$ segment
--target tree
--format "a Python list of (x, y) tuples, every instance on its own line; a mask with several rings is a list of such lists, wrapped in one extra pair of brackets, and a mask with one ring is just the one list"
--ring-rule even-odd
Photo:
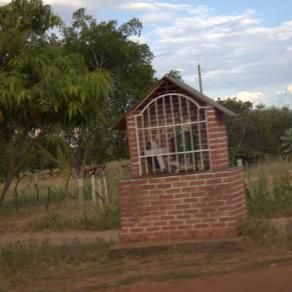
[[(105, 102), (104, 106), (107, 110), (102, 123), (106, 123), (109, 129), (124, 114), (135, 101), (145, 94), (145, 93), (153, 84), (155, 80), (154, 75), (154, 71), (151, 63), (153, 56), (148, 46), (132, 40), (132, 38), (140, 35), (142, 27), (141, 22), (135, 18), (119, 26), (116, 21), (112, 21), (97, 23), (93, 17), (86, 14), (85, 9), (81, 8), (74, 13), (71, 26), (63, 26), (63, 44), (65, 49), (70, 53), (78, 52), (83, 56), (90, 71), (102, 68), (110, 72), (112, 80), (113, 88), (112, 92)], [(127, 149), (126, 138), (123, 133), (115, 133), (114, 137), (112, 131), (108, 131), (107, 141), (111, 136), (111, 145), (115, 145), (115, 150), (113, 154), (117, 159), (126, 155)]]
[[(126, 142), (126, 137), (121, 133), (113, 134), (111, 127), (126, 110), (151, 87), (154, 81), (154, 72), (151, 63), (153, 57), (147, 45), (138, 43), (131, 40), (132, 36), (140, 36), (142, 25), (138, 19), (133, 19), (119, 26), (116, 21), (112, 21), (97, 23), (95, 19), (85, 13), (85, 9), (82, 8), (73, 13), (71, 26), (63, 26), (63, 47), (70, 53), (80, 53), (84, 57), (89, 71), (104, 69), (111, 73), (113, 85), (113, 89), (111, 93), (103, 102), (102, 107), (108, 110), (99, 113), (93, 123), (86, 127), (70, 128), (61, 129), (64, 135), (59, 141), (59, 150), (66, 159), (73, 173), (79, 184), (79, 203), (83, 206), (83, 185), (84, 169), (86, 164), (102, 164), (113, 158), (119, 158), (125, 155), (127, 147)], [(76, 147), (72, 147), (73, 140)]]
[(217, 101), (239, 115), (235, 118), (233, 117), (231, 118), (226, 116), (227, 135), (229, 147), (230, 158), (232, 162), (235, 162), (237, 158), (242, 158), (246, 160), (252, 159), (252, 156), (250, 148), (247, 137), (250, 137), (251, 133), (251, 125), (253, 122), (252, 112), (253, 104), (249, 102), (243, 102), (234, 98), (229, 98), (225, 100), (218, 99)]
[(183, 81), (181, 80), (183, 80), (181, 75), (181, 71), (177, 70), (170, 70), (167, 75), (175, 79)]
[[(59, 169), (65, 170), (73, 175), (77, 182), (78, 188), (78, 202), (80, 207), (84, 208), (84, 181), (86, 166), (93, 164), (101, 165), (108, 161), (112, 155), (114, 149), (109, 136), (110, 129), (107, 125), (107, 123), (103, 121), (104, 111), (99, 111), (99, 114), (90, 123), (85, 126), (75, 127), (69, 127), (55, 128), (54, 131), (50, 136), (57, 148), (51, 151), (43, 147), (42, 149), (45, 155), (58, 165)], [(56, 155), (52, 154), (56, 152)]]
[(292, 154), (292, 128), (289, 129), (285, 131), (285, 135), (283, 136), (281, 136), (282, 143), (281, 145), (283, 149), (285, 154), (290, 155)]
[(286, 107), (279, 108), (275, 107), (266, 107), (262, 105), (254, 107), (252, 103), (248, 102), (243, 102), (235, 98), (234, 99), (220, 100), (217, 101), (240, 115), (236, 118), (230, 118), (226, 117), (226, 122), (231, 160), (234, 161), (238, 158), (242, 158), (248, 161), (252, 161), (260, 159), (266, 156), (281, 155), (282, 151), (281, 142), (281, 138), (284, 134), (285, 129), (291, 127), (292, 121), (292, 111)]
[[(14, 178), (24, 165), (27, 155), (38, 143), (40, 139), (52, 130), (56, 126), (64, 127), (69, 126), (84, 126), (94, 120), (101, 101), (109, 94), (111, 85), (109, 74), (101, 70), (89, 71), (82, 55), (75, 53), (69, 53), (64, 50), (55, 35), (50, 34), (51, 28), (58, 28), (62, 21), (52, 13), (50, 6), (44, 5), (41, 0), (15, 0), (10, 3), (0, 7), (0, 62), (1, 66), (0, 73), (0, 151), (1, 171), (0, 176), (3, 186), (0, 192), (0, 205), (1, 205)], [(38, 135), (33, 134), (36, 129), (41, 129)]]

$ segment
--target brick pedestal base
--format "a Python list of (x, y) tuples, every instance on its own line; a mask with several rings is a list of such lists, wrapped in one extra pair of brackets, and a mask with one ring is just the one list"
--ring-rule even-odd
[(242, 168), (227, 168), (229, 169), (208, 172), (158, 177), (134, 179), (120, 182), (120, 197), (121, 219), (122, 230), (121, 231), (121, 238), (122, 242), (133, 241), (158, 240), (218, 238), (233, 237), (238, 235), (238, 221), (246, 216), (246, 205), (245, 198), (244, 181)]

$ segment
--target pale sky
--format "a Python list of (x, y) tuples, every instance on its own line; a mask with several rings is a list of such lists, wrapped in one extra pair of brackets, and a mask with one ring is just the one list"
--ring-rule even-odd
[(157, 77), (161, 77), (171, 69), (177, 69), (181, 71), (184, 80), (191, 85), (198, 89), (197, 78), (197, 64), (201, 64), (202, 70), (204, 94), (214, 98), (232, 96), (236, 96), (243, 100), (250, 100), (256, 103), (261, 102), (268, 105), (288, 105), (292, 108), (292, 0), (248, 0), (234, 1), (230, 0), (182, 1), (167, 0), (157, 1), (148, 0), (140, 1), (104, 0), (45, 0), (44, 2), (51, 5), (56, 13), (60, 15), (65, 21), (69, 23), (73, 11), (81, 7), (85, 7), (88, 13), (94, 16), (99, 21), (116, 19), (120, 24), (134, 17), (139, 18), (143, 23), (143, 32), (141, 38), (136, 41), (148, 43), (155, 57), (153, 63)]

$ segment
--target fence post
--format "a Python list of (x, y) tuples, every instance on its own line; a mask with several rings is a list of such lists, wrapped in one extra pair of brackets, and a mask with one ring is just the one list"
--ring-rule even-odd
[(95, 175), (94, 171), (91, 175), (91, 179), (92, 193), (92, 199), (93, 207), (96, 208), (97, 206), (96, 191)]
[(103, 179), (104, 189), (105, 200), (106, 204), (109, 204), (108, 190), (107, 185), (107, 181), (105, 175), (103, 175)]
[(242, 167), (243, 165), (243, 160), (241, 159), (237, 159), (237, 165), (238, 167)]
[(102, 179), (98, 178), (98, 187), (99, 201), (99, 206), (102, 206), (103, 202), (102, 201), (103, 194), (102, 193), (101, 180)]

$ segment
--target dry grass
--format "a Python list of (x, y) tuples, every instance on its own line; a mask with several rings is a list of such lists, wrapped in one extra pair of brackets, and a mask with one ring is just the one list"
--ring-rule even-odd
[(292, 215), (292, 162), (284, 160), (277, 158), (279, 159), (270, 159), (254, 165), (245, 171), (246, 180), (248, 203), (249, 211), (251, 216), (262, 217), (286, 217)]
[[(77, 203), (76, 194), (76, 181), (71, 177), (69, 187), (69, 194), (66, 196), (65, 187), (67, 178), (65, 174), (54, 172), (52, 175), (47, 172), (42, 172), (38, 176), (39, 201), (36, 194), (34, 175), (28, 175), (20, 182), (18, 190), (19, 196), (16, 211), (16, 203), (13, 185), (4, 204), (0, 209), (0, 233), (11, 232), (26, 232), (48, 230), (100, 230), (114, 228), (118, 228), (119, 224), (118, 190), (118, 183), (120, 179), (129, 177), (128, 161), (115, 161), (108, 164), (105, 174), (108, 182), (110, 206), (103, 208), (93, 209), (91, 199), (91, 187), (89, 177), (85, 182), (85, 212), (80, 210)], [(46, 206), (48, 202), (48, 187), (50, 187), (50, 194), (48, 211), (46, 211)]]
[[(118, 225), (118, 182), (122, 179), (129, 178), (129, 161), (115, 161), (108, 164), (106, 171), (106, 175), (109, 187), (109, 193), (112, 209), (96, 211), (92, 209), (90, 183), (90, 179), (86, 180), (85, 190), (86, 204), (86, 214), (80, 211), (77, 205), (76, 194), (76, 183), (72, 177), (69, 184), (69, 195), (65, 194), (66, 175), (61, 173), (56, 172), (51, 175), (44, 172), (38, 176), (38, 186), (40, 194), (39, 203), (38, 205), (33, 175), (27, 175), (19, 186), (19, 192), (18, 209), (16, 213), (15, 199), (13, 186), (4, 205), (0, 210), (0, 233), (9, 232), (20, 232), (48, 230), (76, 230), (83, 229), (98, 230), (108, 228), (116, 228)], [(286, 217), (292, 215), (292, 189), (291, 185), (292, 175), (292, 162), (288, 162), (280, 159), (270, 159), (252, 166), (245, 171), (246, 183), (248, 194), (248, 206), (251, 215), (255, 217)], [(49, 206), (49, 212), (44, 211), (47, 201), (48, 186), (51, 190), (51, 194)], [(116, 219), (111, 220), (111, 216)]]
[(247, 181), (254, 181), (258, 179), (259, 177), (263, 176), (267, 177), (270, 182), (272, 181), (273, 177), (278, 176), (284, 176), (288, 174), (291, 178), (291, 183), (292, 181), (292, 161), (290, 161), (277, 157), (279, 158), (269, 158), (265, 160), (255, 164), (245, 170), (245, 176)]

